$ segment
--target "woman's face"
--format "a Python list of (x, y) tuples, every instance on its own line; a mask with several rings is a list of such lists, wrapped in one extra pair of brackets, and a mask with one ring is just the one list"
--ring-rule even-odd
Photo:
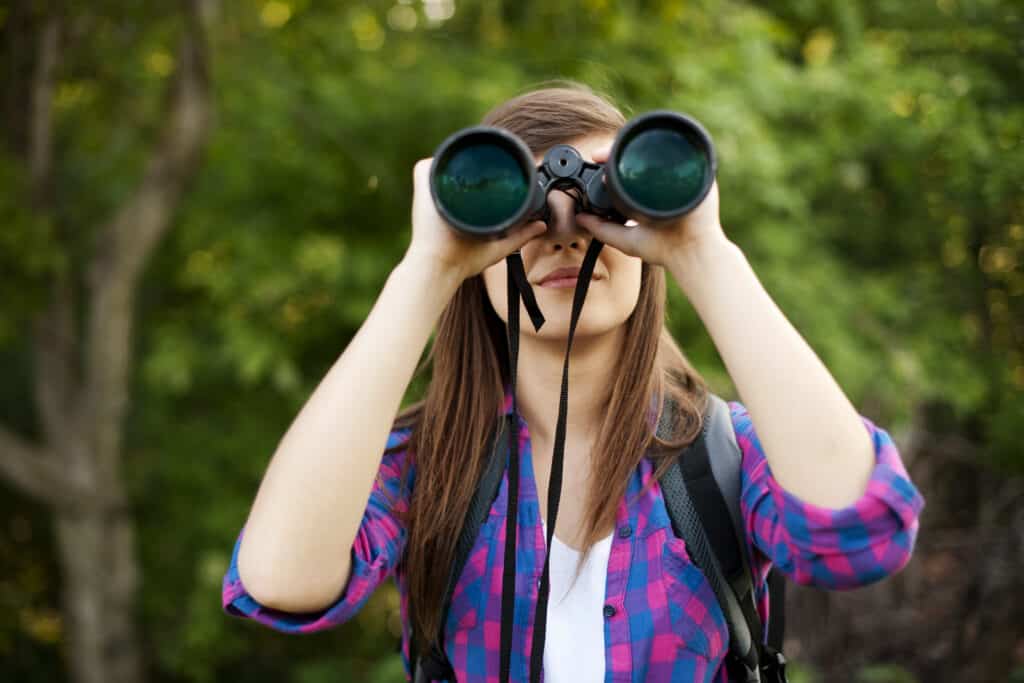
[[(520, 314), (522, 334), (547, 339), (565, 339), (568, 335), (576, 279), (542, 282), (553, 270), (564, 268), (580, 268), (592, 235), (575, 223), (574, 199), (563, 191), (551, 191), (547, 198), (551, 213), (547, 232), (529, 241), (521, 249), (526, 275), (546, 320), (540, 332), (535, 332), (523, 308)], [(574, 337), (581, 338), (606, 333), (622, 325), (632, 313), (639, 298), (642, 260), (624, 253), (606, 244), (600, 252), (587, 293), (582, 313)], [(502, 259), (482, 272), (487, 292), (493, 307), (503, 321), (507, 322), (507, 263)], [(587, 161), (593, 162), (593, 150), (613, 142), (614, 134), (595, 134), (575, 139), (569, 142)], [(541, 156), (534, 159), (538, 165), (542, 160)]]

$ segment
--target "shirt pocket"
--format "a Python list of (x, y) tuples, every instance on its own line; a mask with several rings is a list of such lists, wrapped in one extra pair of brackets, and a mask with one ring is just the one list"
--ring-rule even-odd
[(667, 528), (661, 554), (661, 580), (665, 589), (670, 619), (674, 633), (678, 636), (680, 646), (712, 659), (717, 659), (723, 655), (728, 639), (728, 631), (721, 610), (708, 580), (691, 559), (684, 541), (673, 535)]

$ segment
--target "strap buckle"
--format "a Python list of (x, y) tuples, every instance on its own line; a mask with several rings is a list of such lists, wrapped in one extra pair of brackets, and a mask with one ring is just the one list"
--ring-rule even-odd
[(725, 662), (729, 683), (762, 683), (759, 673), (759, 668), (755, 665), (749, 664), (741, 657), (732, 650), (726, 656)]
[(760, 665), (762, 683), (788, 683), (785, 670), (787, 661), (782, 652), (774, 649), (769, 646), (765, 646), (762, 653), (762, 659)]

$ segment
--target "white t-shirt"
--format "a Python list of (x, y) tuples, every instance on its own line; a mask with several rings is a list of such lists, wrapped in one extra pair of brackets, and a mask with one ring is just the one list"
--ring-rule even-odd
[[(550, 588), (547, 612), (545, 648), (543, 665), (545, 683), (603, 683), (605, 673), (604, 618), (603, 612), (608, 564), (612, 539), (611, 534), (595, 544), (574, 585), (570, 588), (578, 558), (582, 553), (566, 545), (554, 535), (551, 547), (549, 575)], [(546, 523), (542, 519), (542, 526), (546, 537)]]

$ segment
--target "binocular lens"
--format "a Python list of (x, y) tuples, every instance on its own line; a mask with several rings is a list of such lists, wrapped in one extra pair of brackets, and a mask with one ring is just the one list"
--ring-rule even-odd
[(669, 128), (649, 128), (639, 132), (623, 146), (617, 165), (617, 170), (623, 189), (633, 201), (643, 206), (660, 211), (673, 211), (690, 203), (704, 190), (706, 179), (711, 172), (710, 161), (704, 151), (704, 146), (678, 130)]
[(439, 161), (435, 178), (436, 196), (452, 216), (469, 225), (484, 228), (503, 223), (520, 210), (527, 198), (529, 189), (529, 177), (512, 151), (499, 145), (477, 139), (458, 148)]

